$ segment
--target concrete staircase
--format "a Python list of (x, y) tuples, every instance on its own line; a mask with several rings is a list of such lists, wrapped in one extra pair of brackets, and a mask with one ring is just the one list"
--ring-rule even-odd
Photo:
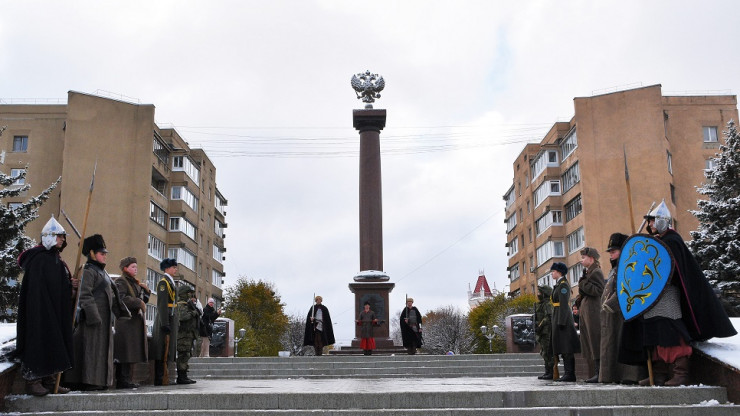
[(669, 388), (576, 383), (561, 383), (537, 380), (535, 376), (542, 372), (541, 362), (536, 354), (506, 354), (502, 355), (448, 356), (410, 356), (251, 358), (226, 358), (192, 359), (190, 374), (199, 381), (193, 385), (148, 386), (133, 390), (116, 390), (101, 392), (73, 392), (66, 395), (50, 395), (40, 398), (23, 395), (6, 396), (4, 410), (13, 414), (44, 415), (203, 415), (366, 415), (390, 416), (401, 415), (512, 415), (521, 416), (564, 415), (628, 416), (740, 415), (740, 407), (727, 403), (727, 390), (723, 387), (701, 385)]

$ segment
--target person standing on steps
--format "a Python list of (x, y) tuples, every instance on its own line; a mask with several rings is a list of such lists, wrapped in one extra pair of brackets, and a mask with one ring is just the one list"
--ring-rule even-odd
[(600, 325), (601, 299), (604, 288), (604, 278), (599, 261), (600, 255), (596, 249), (591, 247), (585, 247), (581, 252), (581, 263), (584, 267), (583, 276), (578, 282), (579, 290), (579, 305), (580, 322), (579, 326), (580, 334), (581, 350), (589, 368), (589, 373), (594, 375), (584, 381), (588, 383), (596, 383), (599, 379), (600, 353), (601, 323)]
[(562, 376), (554, 381), (563, 382), (576, 382), (575, 367), (575, 359), (574, 354), (581, 352), (579, 338), (574, 325), (572, 312), (569, 304), (571, 291), (570, 284), (566, 277), (568, 269), (564, 263), (558, 262), (554, 262), (551, 267), (553, 278), (556, 282), (552, 294), (551, 299), (553, 307), (552, 328), (552, 348), (554, 357), (561, 355), (563, 359), (564, 371)]
[(319, 356), (323, 354), (323, 347), (334, 344), (335, 342), (332, 323), (328, 308), (322, 304), (323, 298), (320, 296), (315, 296), (314, 300), (315, 304), (309, 309), (306, 321), (303, 346), (313, 346), (315, 351), (315, 355)]

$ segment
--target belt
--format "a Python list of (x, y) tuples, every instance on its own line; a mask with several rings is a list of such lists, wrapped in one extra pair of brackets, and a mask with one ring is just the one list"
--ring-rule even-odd
[(172, 308), (178, 305), (174, 304), (168, 303), (167, 306), (171, 308)]
[(558, 307), (560, 306), (560, 302), (552, 302), (552, 304), (554, 307)]

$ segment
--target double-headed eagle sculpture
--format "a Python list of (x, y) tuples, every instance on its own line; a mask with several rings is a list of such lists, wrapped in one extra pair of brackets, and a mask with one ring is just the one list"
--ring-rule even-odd
[(363, 102), (368, 103), (365, 108), (372, 108), (371, 102), (372, 104), (376, 99), (382, 97), (379, 93), (384, 89), (385, 83), (383, 77), (377, 74), (373, 74), (368, 70), (363, 73), (359, 73), (352, 76), (351, 80), (351, 84), (356, 93), (358, 99), (361, 99)]

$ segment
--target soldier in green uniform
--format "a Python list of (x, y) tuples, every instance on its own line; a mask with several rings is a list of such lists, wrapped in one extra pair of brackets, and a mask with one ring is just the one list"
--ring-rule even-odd
[(554, 356), (562, 355), (563, 359), (564, 371), (563, 376), (553, 381), (570, 382), (576, 382), (575, 369), (575, 360), (574, 353), (581, 353), (580, 341), (574, 325), (573, 317), (569, 301), (570, 301), (571, 287), (566, 277), (568, 271), (567, 267), (564, 263), (556, 262), (551, 266), (552, 275), (556, 282), (551, 298), (553, 307), (552, 330), (552, 347)]
[(198, 324), (202, 312), (197, 308), (193, 289), (187, 285), (183, 285), (178, 288), (178, 293), (177, 312), (179, 320), (179, 326), (177, 340), (177, 384), (192, 384), (197, 382), (188, 378), (187, 374), (189, 367), (188, 363), (191, 356), (194, 342), (199, 337)]
[(540, 346), (540, 353), (545, 363), (545, 373), (537, 378), (543, 380), (553, 380), (554, 359), (552, 350), (551, 337), (552, 329), (551, 327), (553, 307), (551, 302), (552, 288), (546, 285), (538, 286), (538, 301), (535, 308), (535, 321), (536, 325), (535, 332), (537, 342)]

